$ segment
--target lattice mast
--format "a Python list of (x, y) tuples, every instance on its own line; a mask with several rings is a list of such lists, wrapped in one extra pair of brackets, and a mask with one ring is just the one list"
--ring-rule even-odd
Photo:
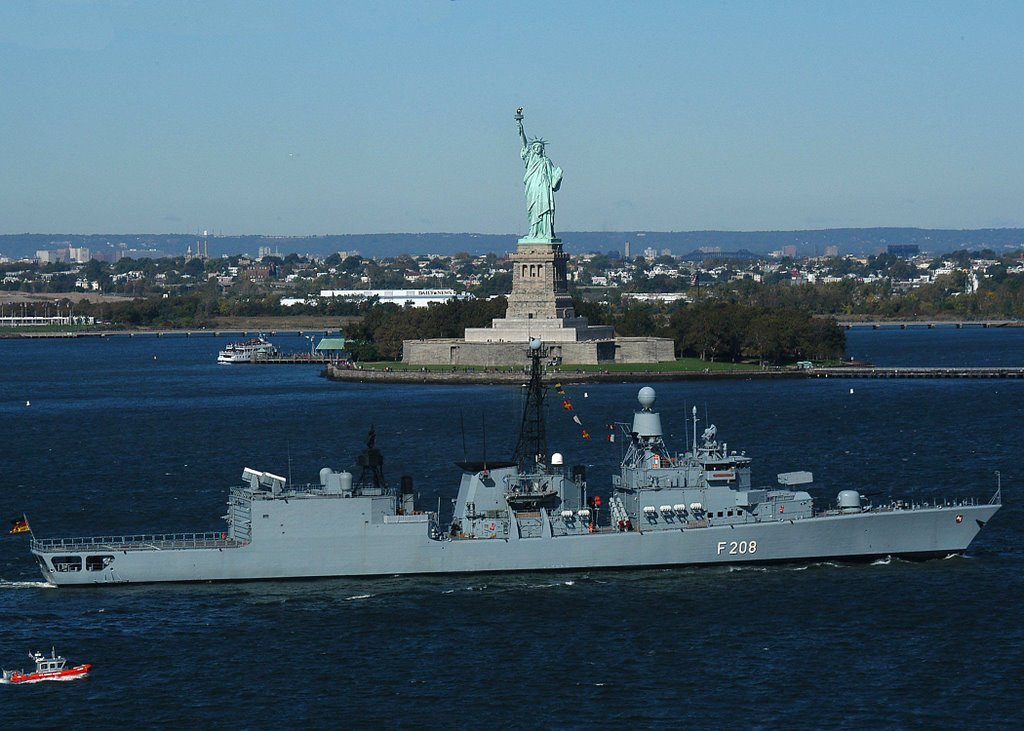
[(544, 415), (543, 411), (545, 390), (541, 380), (541, 368), (542, 348), (540, 339), (535, 338), (530, 341), (531, 372), (524, 407), (519, 438), (515, 449), (514, 458), (521, 471), (533, 471), (538, 464), (544, 465), (547, 460), (547, 447)]

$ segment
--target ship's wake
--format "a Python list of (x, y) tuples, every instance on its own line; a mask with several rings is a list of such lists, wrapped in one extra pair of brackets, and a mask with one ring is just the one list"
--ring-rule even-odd
[(44, 581), (10, 581), (0, 579), (0, 589), (22, 589), (26, 588), (39, 589), (53, 589), (57, 586)]

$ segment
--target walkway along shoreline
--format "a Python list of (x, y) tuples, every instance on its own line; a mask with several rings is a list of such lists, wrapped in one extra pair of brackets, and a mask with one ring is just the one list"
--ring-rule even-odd
[[(796, 368), (707, 371), (615, 371), (575, 372), (570, 370), (552, 371), (543, 375), (545, 383), (600, 383), (655, 382), (695, 380), (741, 380), (791, 378), (845, 378), (878, 379), (906, 378), (957, 379), (1024, 378), (1024, 368), (993, 367), (977, 368), (905, 368), (838, 367), (802, 369)], [(320, 373), (330, 380), (364, 383), (514, 385), (522, 384), (529, 376), (524, 370), (482, 372), (439, 367), (435, 370), (397, 370), (346, 368), (330, 365)]]

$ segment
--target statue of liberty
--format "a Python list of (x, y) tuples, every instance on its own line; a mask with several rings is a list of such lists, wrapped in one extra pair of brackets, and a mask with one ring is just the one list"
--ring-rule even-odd
[(522, 108), (518, 108), (516, 115), (518, 129), (522, 144), (521, 156), (525, 164), (524, 185), (530, 226), (527, 239), (539, 241), (555, 241), (554, 216), (555, 211), (554, 192), (559, 190), (562, 177), (562, 170), (554, 165), (545, 154), (546, 141), (538, 137), (528, 140), (524, 132)]

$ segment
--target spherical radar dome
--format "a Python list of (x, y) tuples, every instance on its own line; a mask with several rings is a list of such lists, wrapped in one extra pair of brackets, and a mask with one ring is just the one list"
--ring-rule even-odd
[(529, 345), (532, 350), (538, 350), (541, 348), (542, 342), (539, 338), (531, 338)]
[(651, 408), (655, 402), (656, 394), (655, 390), (648, 386), (640, 389), (638, 396), (638, 400), (641, 406), (645, 409)]

